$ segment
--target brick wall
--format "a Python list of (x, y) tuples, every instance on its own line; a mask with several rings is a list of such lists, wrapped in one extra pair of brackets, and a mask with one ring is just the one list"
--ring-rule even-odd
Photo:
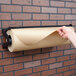
[(76, 0), (0, 0), (0, 76), (76, 76), (75, 72), (76, 68), (76, 50), (72, 44), (70, 45), (65, 45), (56, 47), (44, 48), (40, 49), (30, 50), (26, 52), (25, 51), (13, 53), (8, 52), (8, 50), (6, 49), (2, 49), (2, 45), (1, 47), (3, 37), (1, 31), (2, 28), (5, 28), (9, 26), (37, 26), (58, 25), (67, 24), (65, 25), (71, 24), (76, 25)]

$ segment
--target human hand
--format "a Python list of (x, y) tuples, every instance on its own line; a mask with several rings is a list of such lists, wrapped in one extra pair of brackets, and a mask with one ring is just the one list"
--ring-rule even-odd
[(63, 26), (61, 27), (57, 30), (60, 36), (65, 39), (70, 39), (68, 38), (73, 36), (71, 35), (75, 32), (73, 31), (69, 28), (65, 26)]

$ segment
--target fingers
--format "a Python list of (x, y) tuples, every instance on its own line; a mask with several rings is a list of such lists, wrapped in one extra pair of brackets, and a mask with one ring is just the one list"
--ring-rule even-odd
[(61, 27), (56, 31), (59, 33), (63, 32), (62, 31), (62, 27)]
[(61, 35), (63, 32), (63, 27), (61, 27), (56, 31)]
[(62, 38), (67, 38), (67, 30), (66, 32), (67, 28), (65, 26), (61, 26), (63, 27), (60, 27), (57, 31)]
[(64, 34), (62, 37), (62, 38), (67, 39), (68, 39), (68, 36)]
[(65, 26), (61, 27), (56, 31), (58, 32), (60, 36), (64, 36), (64, 34), (65, 34), (63, 30)]
[(58, 33), (62, 36), (65, 34), (62, 32)]
[(57, 31), (59, 33), (64, 32), (64, 30), (65, 26), (60, 27)]

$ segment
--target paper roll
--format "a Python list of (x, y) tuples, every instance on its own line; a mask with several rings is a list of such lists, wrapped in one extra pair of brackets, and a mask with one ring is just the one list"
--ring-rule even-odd
[[(62, 38), (58, 33), (57, 30), (59, 27), (47, 27), (43, 28), (26, 28), (16, 29), (12, 29), (7, 31), (7, 34), (10, 35), (10, 36), (12, 40), (12, 45), (8, 46), (9, 51), (12, 52), (20, 51), (34, 49), (41, 48), (50, 47), (66, 44), (70, 44), (70, 41)], [(68, 28), (72, 28), (70, 29), (75, 30), (71, 27)]]

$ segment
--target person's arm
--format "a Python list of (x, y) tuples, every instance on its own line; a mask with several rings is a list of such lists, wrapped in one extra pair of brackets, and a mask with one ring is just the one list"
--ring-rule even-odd
[(61, 27), (57, 30), (59, 34), (62, 38), (69, 39), (75, 47), (76, 49), (76, 33), (69, 28), (65, 26), (64, 26), (62, 27)]

